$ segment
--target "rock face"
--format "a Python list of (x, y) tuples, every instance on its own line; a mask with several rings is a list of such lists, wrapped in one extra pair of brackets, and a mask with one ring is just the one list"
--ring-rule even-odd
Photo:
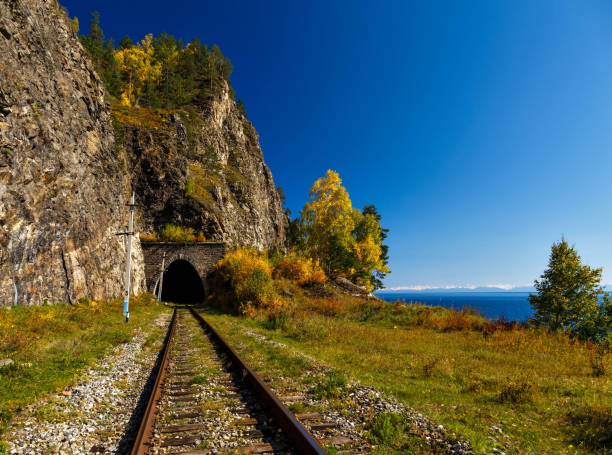
[[(78, 39), (70, 21), (55, 0), (0, 0), (0, 155), (0, 306), (62, 301), (72, 302), (84, 295), (98, 300), (122, 296), (125, 247), (123, 238), (115, 236), (116, 231), (126, 231), (127, 217), (126, 203), (129, 184), (127, 173), (121, 172), (115, 149), (109, 106), (105, 103), (103, 87)], [(140, 245), (135, 245), (133, 291), (138, 292), (145, 287)]]
[(231, 246), (250, 246), (260, 249), (283, 248), (287, 221), (271, 172), (264, 161), (257, 133), (251, 124), (239, 110), (230, 95), (227, 83), (218, 79), (214, 94), (199, 102), (174, 111), (113, 107), (116, 136), (127, 162), (128, 171), (132, 175), (138, 201), (147, 210), (141, 210), (139, 224), (144, 232), (157, 232), (167, 223), (195, 228), (196, 233), (202, 231), (207, 239), (226, 242)]

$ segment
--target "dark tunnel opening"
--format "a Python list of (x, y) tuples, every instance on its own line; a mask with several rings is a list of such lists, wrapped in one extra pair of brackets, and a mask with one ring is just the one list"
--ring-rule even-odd
[(163, 279), (161, 300), (163, 301), (184, 304), (189, 304), (200, 303), (204, 301), (205, 293), (201, 278), (196, 270), (188, 261), (182, 260), (176, 260), (170, 264), (165, 273)]

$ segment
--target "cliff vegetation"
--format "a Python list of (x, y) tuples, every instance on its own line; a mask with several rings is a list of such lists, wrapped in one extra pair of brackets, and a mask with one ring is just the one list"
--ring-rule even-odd
[(88, 34), (79, 36), (106, 88), (106, 95), (111, 108), (116, 146), (115, 155), (120, 166), (131, 181), (138, 202), (143, 209), (139, 211), (139, 229), (148, 235), (159, 235), (166, 225), (172, 224), (191, 229), (208, 239), (222, 240), (232, 245), (259, 248), (283, 248), (287, 221), (272, 175), (264, 161), (256, 131), (246, 117), (244, 102), (235, 100), (235, 93), (231, 86), (232, 64), (216, 45), (207, 46), (196, 39), (187, 44), (165, 33), (158, 36), (148, 35), (136, 43), (126, 36), (116, 45), (113, 40), (105, 38), (98, 14), (94, 13), (90, 22)]

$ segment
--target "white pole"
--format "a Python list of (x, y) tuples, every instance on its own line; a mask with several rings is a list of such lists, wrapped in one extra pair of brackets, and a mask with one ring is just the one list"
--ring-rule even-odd
[(164, 250), (162, 261), (160, 277), (159, 285), (158, 290), (158, 301), (161, 301), (162, 290), (163, 282), (163, 277), (164, 273), (165, 263), (166, 252)]
[(131, 252), (133, 229), (134, 200), (134, 192), (132, 192), (129, 205), (130, 209), (130, 213), (128, 229), (127, 236), (127, 251), (126, 266), (125, 281), (124, 302), (124, 306), (123, 313), (126, 319), (126, 324), (129, 320), (129, 308), (130, 286), (131, 258)]

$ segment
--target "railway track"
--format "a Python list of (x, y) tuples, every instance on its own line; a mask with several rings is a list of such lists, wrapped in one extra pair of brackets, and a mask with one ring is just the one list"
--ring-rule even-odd
[[(164, 346), (156, 379), (132, 452), (133, 455), (152, 454), (174, 454), (193, 455), (241, 453), (326, 454), (320, 446), (347, 443), (342, 437), (315, 440), (308, 429), (317, 433), (334, 427), (334, 423), (321, 422), (322, 416), (316, 413), (293, 415), (260, 377), (250, 369), (231, 346), (192, 308), (176, 307), (174, 312)], [(286, 397), (290, 402), (293, 397)]]

